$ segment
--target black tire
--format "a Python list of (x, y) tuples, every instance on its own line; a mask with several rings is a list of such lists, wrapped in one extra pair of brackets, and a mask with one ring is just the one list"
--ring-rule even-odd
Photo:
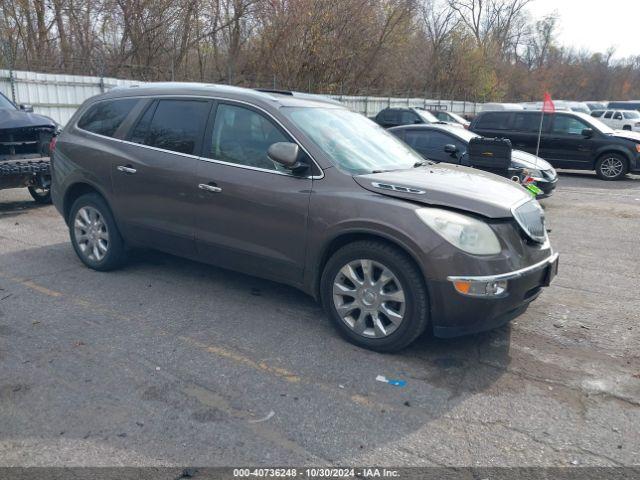
[[(332, 255), (325, 266), (320, 283), (320, 292), (323, 306), (328, 315), (342, 336), (352, 343), (361, 347), (380, 352), (393, 352), (398, 351), (406, 347), (425, 331), (429, 320), (429, 301), (424, 279), (419, 269), (411, 258), (398, 248), (380, 241), (359, 241), (344, 246)], [(336, 277), (344, 265), (359, 259), (369, 259), (384, 265), (397, 277), (405, 294), (405, 314), (397, 329), (384, 338), (369, 338), (357, 333), (348, 326), (338, 313), (333, 298), (333, 285)]]
[[(82, 262), (87, 266), (92, 269), (100, 271), (107, 271), (115, 269), (123, 265), (127, 258), (127, 254), (124, 241), (118, 229), (110, 209), (104, 199), (98, 193), (87, 193), (76, 199), (71, 208), (68, 221), (71, 242), (76, 253)], [(90, 207), (96, 210), (99, 214), (106, 227), (109, 237), (106, 254), (99, 260), (89, 258), (82, 250), (76, 238), (75, 220), (78, 213), (83, 207)]]
[(30, 194), (36, 203), (41, 204), (51, 204), (51, 193), (50, 188), (44, 189), (40, 187), (28, 186), (28, 190)]
[[(605, 153), (597, 160), (595, 169), (596, 173), (600, 179), (611, 181), (614, 180), (618, 180), (624, 177), (628, 171), (628, 166), (627, 159), (621, 155), (616, 153)], [(617, 162), (621, 163), (622, 167), (618, 174), (612, 175), (610, 165)]]

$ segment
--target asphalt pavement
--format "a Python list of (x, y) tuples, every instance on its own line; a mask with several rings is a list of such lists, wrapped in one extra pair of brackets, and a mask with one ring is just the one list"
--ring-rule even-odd
[[(124, 269), (103, 274), (84, 268), (72, 250), (64, 223), (53, 207), (36, 205), (25, 190), (0, 191), (0, 466), (202, 465), (553, 466), (604, 466), (639, 465), (640, 449), (640, 176), (617, 182), (602, 182), (590, 173), (562, 173), (556, 195), (543, 202), (550, 226), (552, 244), (561, 255), (559, 276), (525, 314), (506, 327), (483, 334), (443, 341), (426, 335), (408, 349), (392, 356), (363, 350), (341, 340), (316, 302), (296, 289), (155, 252), (138, 252)], [(376, 381), (378, 375), (407, 381), (406, 386), (396, 387)]]

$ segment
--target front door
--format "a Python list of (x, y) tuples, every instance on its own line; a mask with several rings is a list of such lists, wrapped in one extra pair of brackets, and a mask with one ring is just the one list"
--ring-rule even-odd
[(194, 207), (198, 197), (196, 174), (199, 163), (198, 155), (212, 102), (207, 100), (166, 98), (151, 102), (122, 143), (125, 154), (111, 167), (114, 191), (114, 205), (125, 237), (136, 243), (171, 252), (190, 256), (195, 253), (194, 222)]
[(197, 174), (198, 202), (194, 213), (196, 218), (196, 237), (198, 253), (203, 260), (225, 267), (264, 277), (295, 284), (302, 283), (306, 243), (308, 210), (313, 180), (308, 171), (296, 176), (268, 159), (267, 150), (272, 143), (293, 141), (285, 131), (263, 112), (240, 104), (220, 102), (212, 113)]
[[(557, 113), (553, 115), (553, 122), (550, 130), (545, 139), (545, 145), (548, 145), (548, 149), (542, 157), (549, 160), (555, 165), (566, 168), (592, 168), (592, 151), (594, 147), (594, 143), (593, 138), (586, 137), (581, 133), (586, 129), (592, 128), (590, 124), (575, 116), (561, 113)], [(594, 132), (595, 136), (599, 133)]]

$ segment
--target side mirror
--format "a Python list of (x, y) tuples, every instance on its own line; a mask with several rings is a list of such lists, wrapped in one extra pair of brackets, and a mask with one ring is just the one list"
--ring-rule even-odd
[(279, 142), (271, 145), (268, 150), (267, 153), (268, 158), (273, 161), (292, 171), (300, 171), (308, 167), (298, 160), (300, 150), (298, 145), (294, 143), (284, 142)]
[(29, 104), (20, 104), (19, 107), (20, 110), (26, 112), (26, 113), (30, 113), (34, 111), (33, 108), (33, 106)]
[(589, 138), (593, 136), (594, 134), (594, 130), (590, 128), (586, 128), (581, 131), (582, 136)]
[(457, 153), (458, 152), (458, 148), (453, 144), (448, 144), (444, 146), (444, 151), (449, 154), (453, 155)]
[(421, 119), (414, 119), (413, 124), (421, 124), (423, 123)]

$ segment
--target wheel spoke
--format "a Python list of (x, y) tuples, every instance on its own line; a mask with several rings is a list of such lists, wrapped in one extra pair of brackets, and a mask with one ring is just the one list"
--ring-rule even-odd
[(373, 323), (376, 338), (377, 337), (384, 337), (388, 335), (387, 331), (383, 325), (380, 317), (378, 313), (379, 312), (373, 312), (371, 316)]
[(335, 306), (338, 312), (343, 318), (353, 311), (359, 308), (359, 306), (356, 302), (353, 302), (349, 303), (343, 304)]
[(356, 272), (351, 264), (346, 264), (340, 271), (344, 277), (348, 278), (356, 287), (363, 285), (363, 281), (359, 278)]
[(382, 292), (380, 295), (382, 302), (386, 302), (391, 301), (400, 303), (404, 303), (405, 302), (405, 298), (404, 293), (402, 290), (397, 290), (393, 292)]
[(374, 285), (373, 272), (373, 265), (371, 260), (361, 260), (360, 264), (363, 272), (364, 283), (371, 285)]
[(334, 295), (348, 296), (354, 298), (354, 297), (357, 292), (357, 290), (348, 286), (344, 284), (335, 282), (333, 287), (333, 291)]
[(361, 314), (358, 319), (356, 319), (354, 323), (353, 328), (355, 332), (363, 336), (367, 328), (366, 319), (366, 315)]
[(402, 315), (394, 310), (390, 309), (386, 304), (382, 304), (379, 309), (391, 322), (395, 324), (399, 324), (402, 321), (403, 317)]

